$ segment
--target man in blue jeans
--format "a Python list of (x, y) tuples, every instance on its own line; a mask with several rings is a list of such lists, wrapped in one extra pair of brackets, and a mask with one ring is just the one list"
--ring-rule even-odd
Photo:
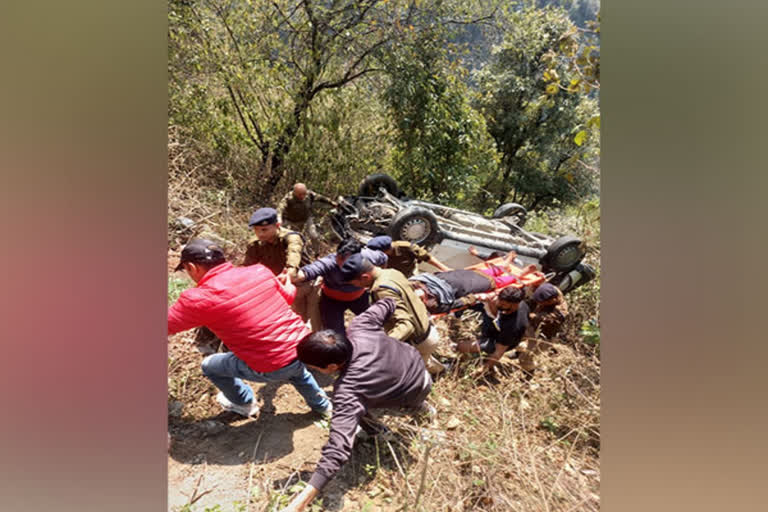
[(203, 325), (213, 331), (232, 352), (209, 355), (202, 362), (202, 372), (221, 390), (216, 399), (225, 409), (248, 417), (258, 413), (259, 408), (254, 399), (253, 389), (243, 380), (261, 382), (291, 382), (312, 410), (324, 416), (330, 417), (331, 404), (327, 396), (297, 357), (296, 346), (310, 332), (300, 317), (289, 308), (297, 290), (289, 283), (282, 285), (269, 269), (260, 264), (243, 267), (236, 267), (226, 262), (222, 250), (209, 240), (193, 240), (183, 249), (180, 262), (176, 270), (184, 269), (197, 286), (184, 291), (168, 311), (168, 335)]

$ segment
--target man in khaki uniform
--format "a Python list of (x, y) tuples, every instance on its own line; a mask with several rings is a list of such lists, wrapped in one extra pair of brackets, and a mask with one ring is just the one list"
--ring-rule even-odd
[(393, 299), (396, 306), (394, 312), (383, 325), (389, 337), (413, 344), (424, 360), (427, 370), (434, 375), (446, 369), (432, 355), (439, 345), (440, 339), (437, 329), (432, 326), (426, 306), (416, 294), (406, 278), (400, 271), (393, 269), (383, 269), (375, 266), (359, 253), (349, 257), (342, 266), (341, 270), (344, 279), (351, 284), (370, 289), (372, 302), (387, 298)]
[(414, 273), (417, 263), (426, 262), (443, 271), (453, 270), (441, 262), (425, 249), (411, 242), (405, 241), (393, 241), (391, 237), (383, 235), (372, 238), (367, 245), (369, 248), (379, 250), (386, 253), (388, 257), (387, 268), (396, 269), (402, 273), (407, 277), (411, 277)]
[(270, 208), (260, 208), (254, 212), (249, 221), (249, 227), (253, 230), (255, 235), (249, 242), (243, 263), (243, 267), (259, 263), (270, 269), (276, 276), (281, 274), (285, 271), (291, 278), (295, 276), (302, 263), (302, 254), (304, 243), (302, 236), (298, 233), (282, 227), (278, 221), (277, 210)]
[(543, 283), (537, 287), (532, 296), (532, 300), (535, 305), (529, 316), (530, 320), (526, 334), (526, 339), (517, 348), (520, 367), (531, 373), (536, 368), (535, 355), (549, 348), (557, 336), (568, 315), (568, 307), (561, 290), (549, 283)]
[[(300, 265), (308, 263), (308, 257), (303, 253), (304, 243), (302, 236), (298, 233), (282, 227), (278, 220), (277, 211), (272, 208), (260, 208), (254, 212), (249, 221), (249, 227), (253, 229), (255, 236), (250, 242), (247, 248), (242, 266), (247, 266), (259, 263), (265, 266), (282, 279), (295, 279)], [(309, 284), (297, 286), (297, 295), (292, 306), (293, 310), (306, 321), (309, 313), (308, 300), (311, 290)]]
[(319, 235), (315, 226), (312, 214), (312, 209), (315, 201), (323, 202), (336, 207), (337, 203), (330, 199), (307, 188), (305, 184), (301, 183), (296, 183), (291, 191), (286, 194), (278, 204), (277, 210), (279, 213), (281, 222), (287, 227), (298, 232), (303, 233), (308, 237), (315, 255), (319, 253)]

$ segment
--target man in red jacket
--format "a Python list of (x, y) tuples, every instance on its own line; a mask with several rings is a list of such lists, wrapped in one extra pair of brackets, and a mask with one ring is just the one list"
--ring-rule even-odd
[(243, 380), (259, 382), (290, 382), (304, 398), (311, 409), (325, 416), (330, 416), (331, 404), (326, 395), (306, 368), (297, 358), (296, 345), (310, 333), (300, 317), (289, 308), (297, 290), (289, 283), (282, 285), (269, 269), (260, 264), (238, 268), (225, 261), (223, 252), (214, 242), (197, 238), (184, 247), (177, 270), (184, 269), (197, 286), (184, 291), (168, 311), (168, 335), (204, 325), (214, 332), (232, 352), (209, 355), (202, 361), (202, 372), (221, 390), (216, 399), (224, 408), (247, 417), (256, 414), (259, 409), (255, 402), (253, 390)]

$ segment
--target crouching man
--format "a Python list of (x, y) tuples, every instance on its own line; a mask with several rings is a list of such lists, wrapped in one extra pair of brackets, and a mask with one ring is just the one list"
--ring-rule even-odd
[(348, 325), (346, 338), (339, 332), (326, 330), (315, 333), (300, 342), (297, 348), (299, 361), (325, 374), (338, 373), (332, 399), (334, 407), (329, 438), (322, 450), (321, 458), (305, 489), (281, 512), (301, 512), (316, 497), (319, 492), (349, 458), (359, 424), (366, 422), (368, 410), (372, 408), (403, 407), (417, 414), (431, 414), (434, 410), (424, 402), (431, 389), (432, 381), (421, 356), (415, 348), (387, 336), (382, 324), (395, 312), (395, 302), (391, 299), (382, 299), (372, 305)]
[(283, 286), (268, 268), (260, 264), (243, 267), (236, 267), (225, 261), (223, 251), (210, 240), (196, 239), (184, 247), (177, 270), (184, 269), (197, 286), (184, 291), (168, 311), (168, 335), (205, 325), (224, 342), (231, 352), (214, 354), (205, 358), (202, 363), (202, 373), (213, 382), (220, 391), (216, 398), (224, 409), (249, 417), (257, 413), (259, 408), (254, 399), (253, 389), (242, 380), (260, 382), (290, 382), (302, 396), (312, 410), (324, 416), (330, 416), (331, 406), (330, 401), (303, 364), (297, 359), (296, 346), (309, 332), (301, 318), (289, 306), (294, 299), (296, 291), (293, 285)]
[(524, 291), (518, 288), (508, 287), (500, 291), (496, 298), (485, 302), (480, 339), (467, 342), (461, 342), (455, 348), (461, 353), (478, 353), (482, 352), (488, 355), (484, 362), (481, 372), (490, 372), (506, 352), (516, 348), (523, 340), (529, 324), (529, 309), (524, 300)]
[(532, 374), (537, 366), (534, 356), (550, 348), (557, 337), (568, 315), (568, 307), (561, 290), (549, 283), (543, 283), (533, 292), (532, 299), (535, 306), (529, 316), (529, 323), (525, 341), (518, 346), (517, 350), (519, 357), (520, 367)]

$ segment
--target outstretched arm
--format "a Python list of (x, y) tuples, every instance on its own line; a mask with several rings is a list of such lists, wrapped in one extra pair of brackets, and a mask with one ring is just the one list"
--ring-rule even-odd
[(278, 512), (300, 512), (304, 511), (306, 507), (318, 494), (320, 491), (310, 484), (307, 484), (300, 494), (295, 497), (288, 506)]
[(483, 371), (490, 371), (500, 360), (503, 355), (509, 348), (508, 346), (502, 344), (497, 342), (493, 353), (487, 356), (483, 364)]
[(178, 300), (168, 309), (168, 334), (171, 335), (183, 331), (204, 325), (204, 321), (201, 316), (197, 307), (197, 302), (194, 298), (190, 298), (187, 293), (182, 293)]
[(377, 300), (388, 298), (392, 300), (395, 305), (395, 309), (393, 313), (394, 324), (389, 330), (387, 335), (400, 341), (405, 341), (414, 333), (415, 329), (412, 316), (401, 299), (398, 292), (388, 287), (382, 286), (372, 293), (372, 297)]
[(353, 319), (348, 326), (347, 331), (351, 332), (355, 330), (378, 330), (382, 329), (385, 322), (394, 312), (396, 308), (395, 300), (389, 298), (383, 298), (373, 303), (366, 311)]
[(312, 280), (319, 276), (324, 276), (334, 268), (336, 267), (336, 257), (335, 253), (323, 257), (310, 264), (301, 267), (298, 276), (303, 280)]
[(332, 206), (337, 206), (338, 204), (337, 202), (323, 195), (313, 191), (309, 191), (312, 196), (313, 201), (318, 201), (323, 202)]
[(430, 254), (430, 256), (428, 262), (429, 263), (442, 271), (449, 271), (453, 270), (453, 269), (444, 264), (435, 257), (434, 256)]
[(300, 512), (312, 501), (330, 480), (334, 477), (341, 467), (348, 459), (352, 451), (357, 428), (366, 410), (355, 392), (342, 386), (336, 389), (333, 398), (334, 409), (331, 421), (331, 431), (326, 444), (323, 448), (321, 457), (313, 474), (304, 490), (292, 500), (288, 507), (279, 512)]
[(279, 219), (282, 223), (283, 219), (283, 212), (286, 208), (288, 199), (294, 194), (290, 191), (282, 197), (276, 208), (279, 216)]

